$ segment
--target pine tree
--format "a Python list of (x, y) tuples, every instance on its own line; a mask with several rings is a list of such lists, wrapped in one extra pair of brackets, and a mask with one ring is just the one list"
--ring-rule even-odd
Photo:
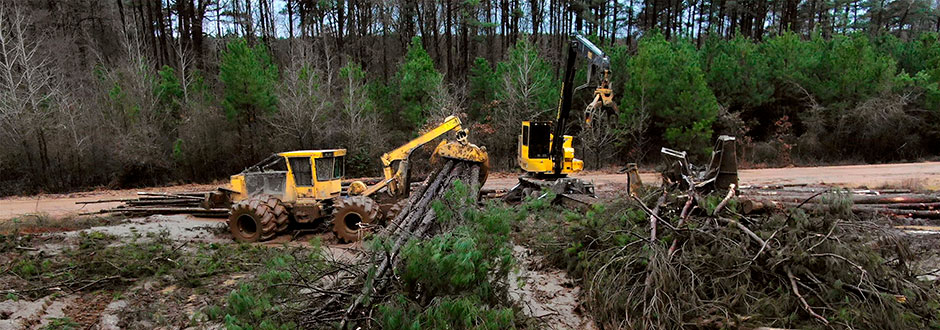
[(707, 87), (702, 70), (700, 69), (695, 48), (686, 41), (671, 43), (658, 33), (653, 33), (640, 40), (638, 53), (628, 62), (628, 71), (630, 78), (624, 87), (624, 95), (621, 106), (621, 120), (627, 127), (634, 118), (647, 115), (652, 125), (652, 133), (661, 136), (663, 142), (672, 147), (689, 151), (693, 154), (704, 155), (711, 142), (712, 126), (718, 112), (718, 106), (714, 94)]
[(224, 86), (223, 106), (227, 116), (231, 120), (246, 123), (254, 121), (261, 115), (277, 111), (277, 98), (274, 91), (278, 78), (278, 71), (271, 58), (266, 47), (262, 43), (250, 48), (244, 39), (239, 39), (228, 43), (227, 50), (223, 52), (219, 70), (220, 79)]
[(429, 112), (434, 104), (436, 93), (442, 93), (441, 87), (443, 75), (436, 70), (432, 59), (424, 49), (421, 42), (421, 37), (416, 36), (412, 40), (404, 60), (395, 77), (399, 93), (400, 103), (400, 114), (406, 122), (414, 128), (422, 127), (427, 119)]
[(474, 60), (474, 66), (470, 69), (470, 73), (468, 79), (468, 90), (471, 116), (475, 118), (480, 117), (482, 109), (488, 104), (494, 100), (499, 86), (499, 79), (493, 68), (485, 58), (479, 57)]
[(219, 77), (224, 86), (222, 104), (228, 119), (238, 125), (239, 140), (246, 142), (247, 148), (242, 149), (242, 157), (246, 160), (258, 158), (257, 152), (255, 145), (261, 131), (256, 123), (260, 122), (261, 116), (277, 112), (278, 99), (274, 90), (278, 80), (278, 69), (273, 63), (266, 47), (262, 43), (250, 48), (244, 39), (239, 39), (229, 43), (221, 59)]

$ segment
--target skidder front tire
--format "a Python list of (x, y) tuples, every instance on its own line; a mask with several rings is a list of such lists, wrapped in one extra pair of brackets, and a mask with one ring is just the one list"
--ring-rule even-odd
[(232, 208), (232, 211), (229, 217), (228, 224), (231, 232), (235, 240), (242, 242), (254, 242), (268, 240), (272, 238), (278, 233), (287, 229), (289, 218), (289, 212), (282, 202), (278, 198), (271, 196), (256, 196), (236, 203)]
[(377, 222), (379, 208), (375, 201), (367, 197), (359, 196), (354, 196), (341, 200), (335, 207), (336, 211), (333, 218), (333, 232), (341, 241), (349, 243), (359, 241), (364, 234), (361, 229), (363, 224), (372, 224)]

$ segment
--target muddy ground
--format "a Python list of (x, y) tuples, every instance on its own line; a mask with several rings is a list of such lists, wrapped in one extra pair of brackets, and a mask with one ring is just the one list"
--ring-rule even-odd
[[(940, 190), (940, 162), (924, 162), (918, 163), (780, 168), (739, 170), (741, 185), (795, 184), (826, 185), (854, 187), (866, 186), (871, 188), (888, 186), (934, 190)], [(9, 219), (26, 214), (43, 214), (54, 217), (59, 217), (114, 207), (121, 203), (106, 203), (81, 205), (76, 202), (115, 198), (128, 198), (135, 197), (137, 191), (163, 192), (208, 191), (224, 185), (224, 181), (216, 184), (197, 185), (192, 184), (141, 189), (111, 190), (103, 190), (66, 194), (48, 194), (23, 197), (9, 197), (0, 199), (0, 220)], [(599, 192), (620, 190), (625, 187), (625, 175), (604, 171), (586, 171), (575, 176), (594, 182)], [(486, 183), (483, 189), (508, 189), (517, 183), (517, 173), (492, 173)], [(659, 184), (659, 174), (652, 172), (643, 172), (640, 178), (647, 184)]]
[[(194, 287), (179, 284), (170, 274), (133, 279), (125, 285), (109, 286), (86, 290), (63, 287), (42, 287), (41, 292), (24, 291), (23, 279), (5, 269), (0, 275), (0, 291), (5, 297), (0, 298), (0, 329), (83, 328), (87, 329), (222, 328), (222, 321), (208, 319), (204, 313), (212, 306), (225, 305), (226, 297), (245, 281), (257, 276), (257, 271), (215, 274), (201, 279), (199, 285)], [(160, 235), (171, 238), (171, 245), (190, 253), (199, 253), (198, 249), (221, 244), (235, 246), (223, 220), (196, 218), (184, 215), (154, 216), (125, 219), (115, 223), (78, 230), (35, 234), (28, 244), (17, 245), (15, 249), (25, 250), (26, 255), (51, 257), (65, 253), (90, 235), (100, 235), (113, 238), (112, 247)], [(541, 258), (522, 246), (515, 246), (514, 251), (518, 266), (510, 277), (510, 297), (520, 305), (520, 311), (546, 328), (561, 329), (593, 329), (593, 321), (581, 307), (579, 300), (580, 289), (563, 271), (545, 266)], [(353, 260), (364, 247), (362, 243), (339, 244), (331, 233), (301, 233), (294, 235), (282, 235), (273, 240), (257, 244), (272, 247), (292, 247), (309, 248), (311, 240), (321, 242), (326, 254), (338, 259)], [(0, 254), (0, 261), (5, 262), (25, 255), (9, 252)], [(261, 265), (263, 259), (249, 262)]]

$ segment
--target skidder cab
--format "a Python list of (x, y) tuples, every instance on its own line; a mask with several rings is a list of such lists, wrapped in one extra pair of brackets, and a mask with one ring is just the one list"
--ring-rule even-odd
[[(349, 216), (350, 221), (334, 228), (342, 233), (357, 232), (361, 223), (371, 223), (377, 217), (378, 207), (375, 202), (370, 199), (362, 197), (341, 198), (346, 149), (332, 149), (328, 150), (306, 150), (277, 153), (231, 178), (233, 208), (229, 220), (229, 226), (235, 238), (240, 241), (255, 241), (269, 239), (278, 233), (286, 230), (291, 220), (303, 224), (332, 215), (336, 209), (359, 213)], [(351, 240), (356, 237), (344, 237), (338, 234), (342, 238)]]

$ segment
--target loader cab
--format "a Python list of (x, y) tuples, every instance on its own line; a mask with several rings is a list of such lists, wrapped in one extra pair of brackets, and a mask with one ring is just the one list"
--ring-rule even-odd
[(232, 199), (237, 201), (256, 195), (263, 194), (275, 196), (285, 203), (314, 203), (318, 200), (328, 199), (339, 195), (341, 190), (341, 183), (344, 177), (346, 149), (331, 149), (327, 150), (306, 150), (283, 152), (272, 155), (263, 161), (247, 169), (241, 173), (231, 177), (232, 190), (238, 193)]
[[(553, 175), (553, 163), (551, 155), (551, 148), (553, 137), (552, 130), (553, 122), (523, 121), (521, 133), (518, 138), (517, 157), (517, 161), (520, 167), (526, 172), (535, 175)], [(574, 158), (574, 149), (572, 146), (572, 137), (565, 134), (564, 138), (563, 149), (564, 153), (562, 171), (561, 175), (565, 175), (580, 172), (583, 168), (583, 161)]]
[(293, 198), (288, 198), (289, 200), (301, 202), (305, 200), (320, 200), (338, 196), (341, 190), (341, 185), (344, 175), (346, 149), (332, 149), (330, 150), (311, 150), (286, 152), (278, 154), (286, 160), (288, 167), (287, 184), (289, 189), (285, 197), (289, 197), (290, 193), (294, 194)]

